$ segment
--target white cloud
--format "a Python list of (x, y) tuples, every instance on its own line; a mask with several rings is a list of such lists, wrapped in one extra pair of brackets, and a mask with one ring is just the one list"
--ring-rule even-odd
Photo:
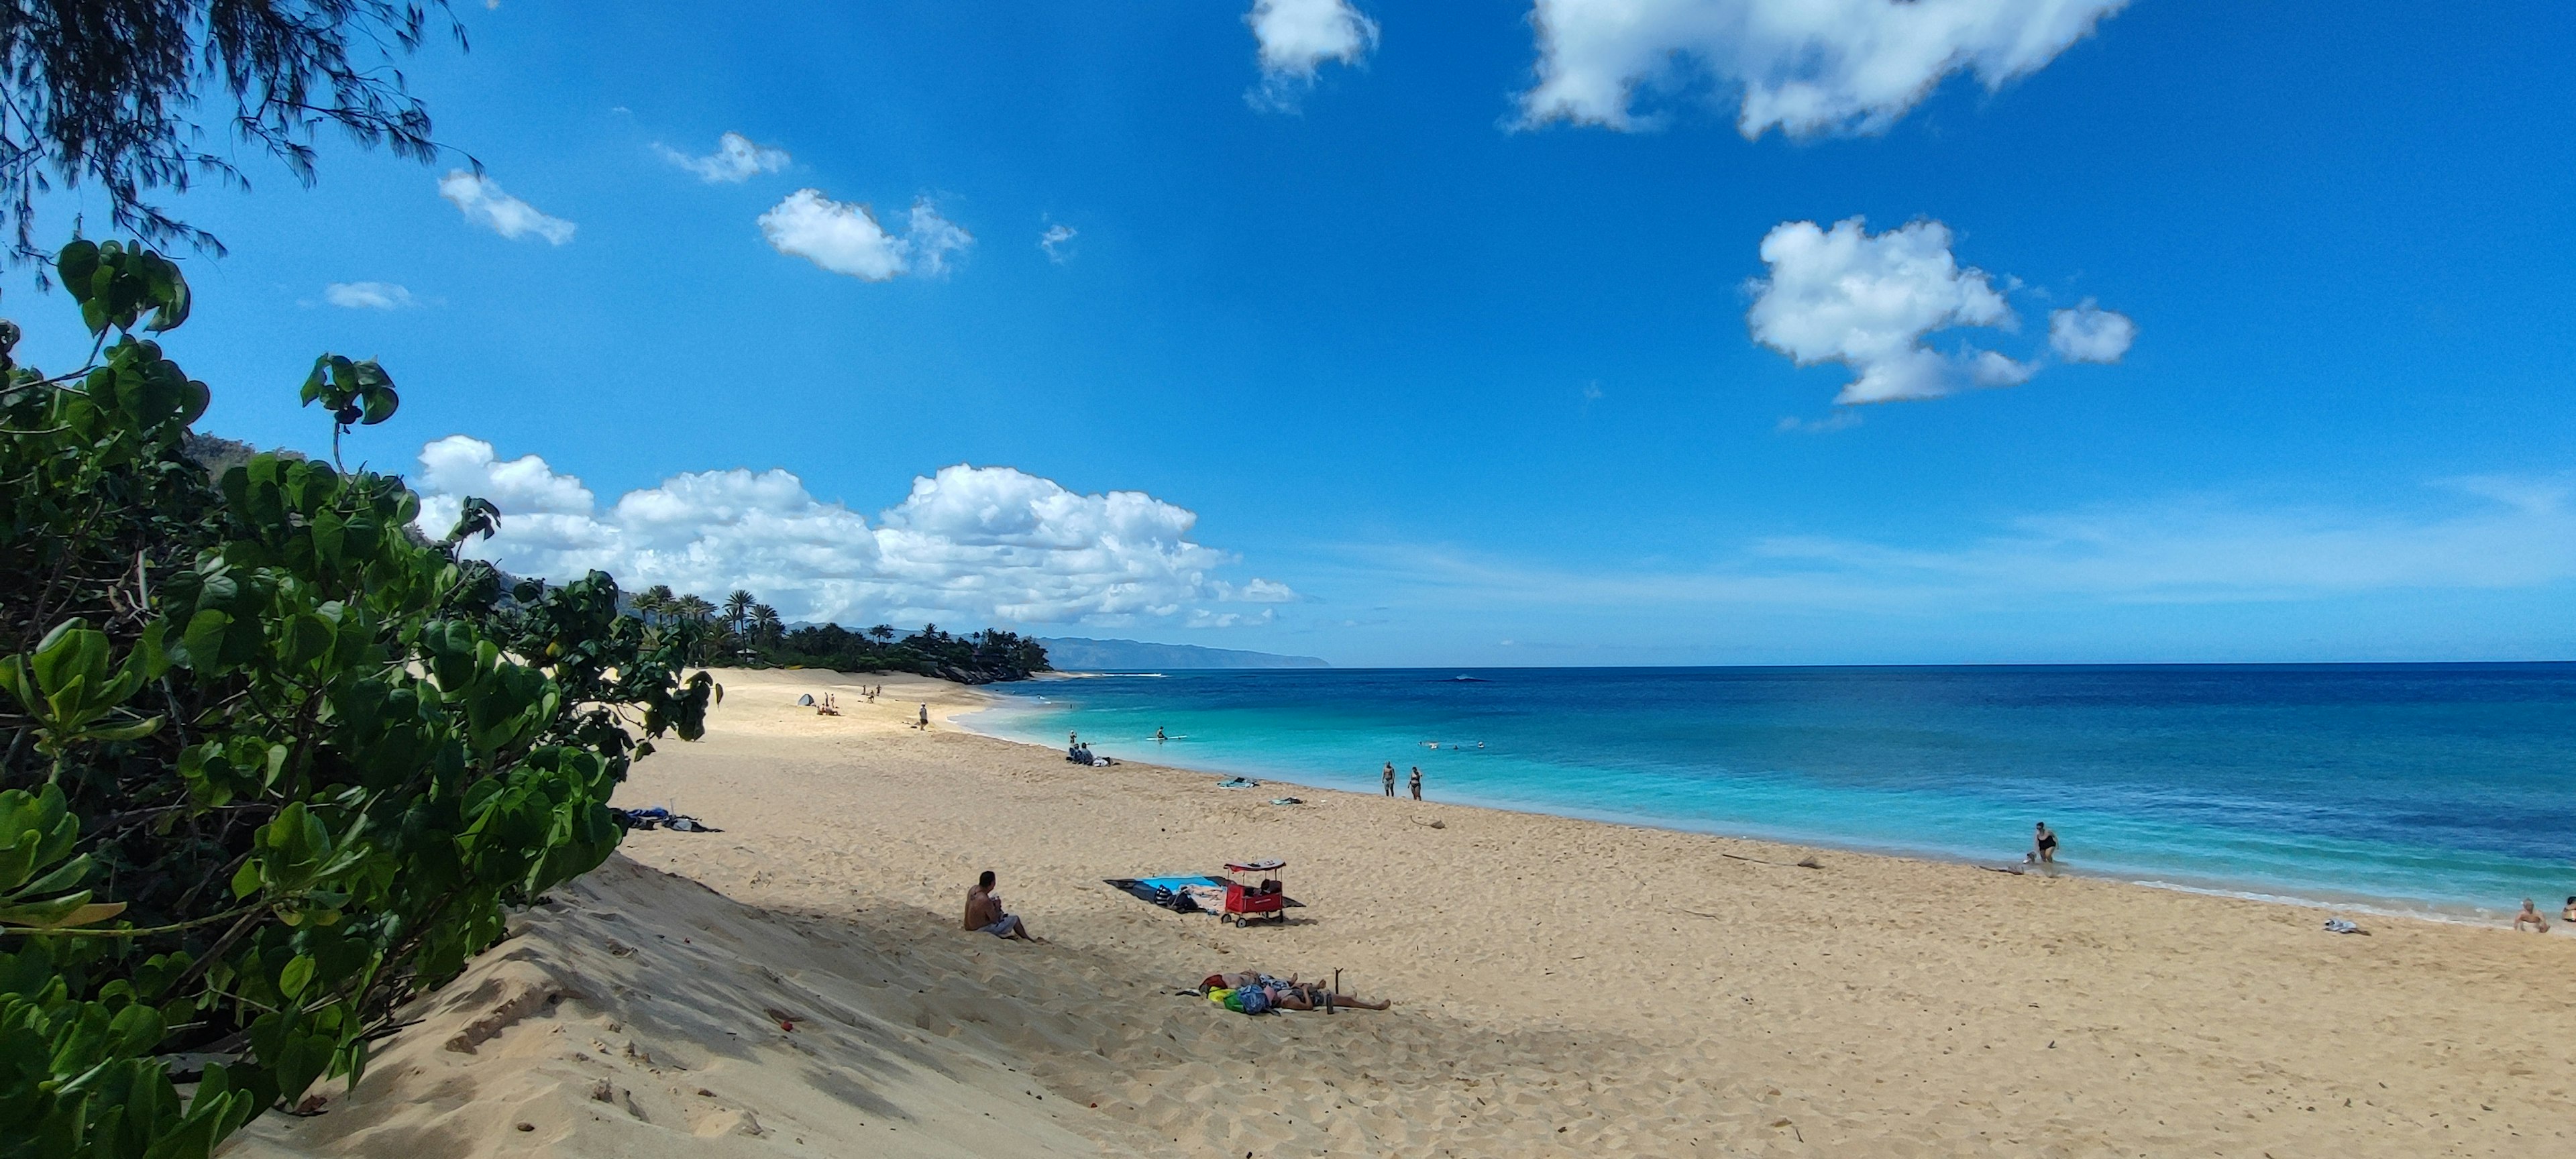
[(1770, 273), (1752, 284), (1757, 297), (1747, 316), (1754, 337), (1803, 365), (1840, 361), (1859, 373), (1836, 400), (1845, 404), (1939, 397), (1987, 373), (1973, 354), (1954, 360), (1923, 344), (1929, 332), (1955, 326), (1996, 327), (2012, 317), (2011, 309), (1983, 271), (1960, 267), (1951, 253), (1951, 233), (1941, 222), (1921, 221), (1871, 237), (1857, 216), (1825, 229), (1806, 221), (1783, 223), (1765, 235), (1759, 251)]
[(695, 173), (706, 183), (741, 183), (758, 174), (784, 170), (792, 161), (790, 154), (782, 149), (756, 144), (740, 133), (727, 131), (721, 135), (716, 150), (705, 157), (692, 156), (657, 142), (653, 147), (666, 161)]
[[(1782, 223), (1764, 237), (1759, 252), (1769, 272), (1747, 286), (1756, 296), (1746, 318), (1753, 337), (1804, 366), (1837, 361), (1856, 372), (1834, 400), (1842, 405), (1936, 398), (1970, 387), (2006, 387), (2026, 383), (2045, 365), (2042, 358), (2024, 360), (1965, 344), (1946, 354), (1927, 343), (1935, 332), (1962, 326), (2017, 330), (2020, 321), (1988, 273), (1956, 262), (1949, 228), (1928, 219), (1875, 235), (1868, 234), (1863, 219), (1855, 216), (1826, 229), (1807, 221)], [(2125, 316), (2098, 308), (2088, 299), (2082, 306), (2052, 315), (2051, 346), (2071, 361), (2116, 361), (2134, 337), (2135, 325)], [(1786, 423), (1782, 429), (1818, 429)]]
[(575, 223), (545, 214), (519, 198), (507, 194), (489, 177), (463, 170), (453, 170), (439, 181), (439, 195), (455, 204), (469, 221), (482, 225), (511, 240), (533, 233), (557, 247), (570, 242), (577, 227)]
[(917, 271), (926, 276), (944, 276), (948, 271), (947, 256), (971, 246), (973, 239), (971, 234), (938, 214), (927, 197), (916, 200), (909, 210), (908, 228), (904, 243), (912, 254)]
[(1246, 602), (1265, 603), (1276, 603), (1293, 602), (1299, 597), (1285, 584), (1254, 577), (1235, 593), (1235, 598)]
[(603, 512), (578, 479), (556, 473), (536, 455), (500, 462), (487, 442), (453, 435), (422, 450), (423, 529), (443, 536), (467, 494), (491, 498), (504, 514), (500, 534), (469, 549), (515, 573), (564, 580), (598, 568), (630, 588), (660, 583), (709, 594), (748, 587), (788, 618), (849, 623), (947, 621), (982, 623), (1118, 625), (1159, 619), (1212, 627), (1269, 618), (1208, 608), (1226, 602), (1275, 604), (1298, 598), (1286, 585), (1256, 578), (1236, 588), (1211, 574), (1233, 558), (1190, 539), (1196, 514), (1139, 492), (1084, 495), (1014, 469), (954, 466), (915, 480), (909, 495), (871, 520), (845, 506), (813, 498), (793, 473), (736, 469), (674, 475), (653, 488), (629, 492)]
[(940, 216), (927, 198), (917, 199), (909, 211), (906, 235), (897, 237), (884, 229), (867, 205), (832, 201), (818, 190), (809, 188), (793, 192), (757, 220), (764, 237), (781, 254), (806, 258), (824, 270), (872, 281), (886, 281), (910, 271), (935, 276), (948, 272), (948, 255), (972, 244), (972, 235)]
[(1041, 235), (1037, 244), (1046, 254), (1050, 261), (1060, 264), (1067, 260), (1069, 243), (1079, 234), (1073, 227), (1059, 223), (1049, 226)]
[(408, 289), (398, 284), (371, 281), (351, 283), (331, 283), (325, 288), (324, 298), (329, 304), (343, 308), (393, 310), (409, 308), (419, 304)]
[(2089, 297), (2074, 308), (2054, 310), (2050, 316), (2050, 346), (2059, 356), (2068, 362), (2116, 363), (2125, 355), (2135, 339), (2137, 328), (2133, 320), (2120, 313), (2100, 309)]
[(1539, 42), (1538, 83), (1521, 97), (1522, 121), (1531, 125), (1560, 120), (1629, 130), (1645, 123), (1634, 110), (1640, 89), (1684, 93), (1705, 82), (1715, 84), (1719, 101), (1740, 98), (1738, 130), (1751, 139), (1775, 127), (1793, 136), (1881, 130), (1901, 117), (1949, 75), (1968, 70), (1991, 90), (2042, 68), (2128, 0), (1535, 0), (1531, 18)]
[(1244, 19), (1256, 36), (1264, 82), (1245, 95), (1256, 108), (1293, 109), (1298, 98), (1311, 86), (1321, 65), (1329, 60), (1356, 66), (1378, 42), (1379, 26), (1345, 0), (1257, 0)]

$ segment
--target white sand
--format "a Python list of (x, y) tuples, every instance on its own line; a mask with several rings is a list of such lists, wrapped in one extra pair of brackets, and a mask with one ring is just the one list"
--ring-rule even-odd
[[(734, 672), (707, 742), (668, 746), (640, 768), (623, 801), (670, 804), (726, 831), (634, 834), (625, 855), (722, 891), (617, 862), (524, 917), (527, 930), (423, 1005), (426, 1022), (390, 1040), (361, 1090), (313, 1119), (263, 1118), (234, 1153), (471, 1156), (508, 1154), (1185, 1155), (2494, 1155), (2576, 1155), (2576, 1009), (2568, 1002), (2576, 941), (2405, 920), (2368, 920), (2373, 937), (2334, 937), (2304, 908), (1297, 788), (1306, 806), (1267, 806), (1276, 790), (1220, 791), (1211, 776), (1142, 766), (1084, 770), (1050, 751), (904, 723), (925, 698), (936, 714), (973, 705), (972, 692), (889, 676), (885, 703), (857, 704), (855, 678)], [(1250, 854), (1286, 857), (1296, 922), (1244, 931), (1154, 909), (1100, 884), (1100, 878), (1205, 870)], [(1395, 1011), (1246, 1018), (1170, 994), (1215, 969), (1325, 975), (1338, 966), (1352, 989), (1397, 1000)], [(1046, 944), (1007, 944), (956, 928), (964, 887), (985, 867)], [(848, 711), (827, 719), (791, 706), (797, 692), (830, 688)], [(445, 1046), (479, 1018), (494, 1031), (467, 1054)], [(769, 1009), (804, 1017), (781, 1032)]]

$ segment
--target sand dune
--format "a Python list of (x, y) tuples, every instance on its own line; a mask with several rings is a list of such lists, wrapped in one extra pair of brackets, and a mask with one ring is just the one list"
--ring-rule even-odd
[[(2377, 919), (2368, 938), (2324, 934), (2321, 913), (2293, 907), (1305, 789), (1302, 807), (1214, 787), (1214, 777), (1134, 765), (1099, 771), (942, 725), (923, 735), (900, 725), (925, 698), (937, 713), (972, 705), (971, 692), (889, 677), (886, 703), (858, 705), (853, 682), (810, 673), (732, 673), (708, 741), (667, 747), (642, 766), (625, 799), (696, 813), (725, 832), (634, 834), (626, 857), (526, 915), (527, 930), (423, 1005), (427, 1021), (395, 1038), (360, 1092), (312, 1120), (263, 1119), (239, 1154), (715, 1154), (778, 1146), (815, 1154), (1482, 1155), (2546, 1155), (2576, 1153), (2576, 1015), (2567, 998), (2576, 940)], [(1245, 931), (1153, 909), (1099, 884), (1102, 877), (1203, 869), (1256, 853), (1289, 858), (1297, 922)], [(1171, 993), (1213, 969), (1344, 974), (1395, 1011), (1244, 1018)], [(1046, 944), (1006, 944), (956, 929), (962, 890), (985, 867)], [(817, 718), (793, 697), (837, 688), (847, 714)], [(445, 1046), (480, 1020), (492, 1033), (466, 1055)], [(765, 1021), (768, 1008), (806, 1017), (791, 1034)]]

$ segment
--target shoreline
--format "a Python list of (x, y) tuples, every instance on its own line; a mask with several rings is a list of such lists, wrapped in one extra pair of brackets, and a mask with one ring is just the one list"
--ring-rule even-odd
[[(1672, 820), (1608, 810), (1594, 811), (1521, 805), (1466, 797), (1444, 798), (1438, 803), (1472, 809), (1767, 844), (1813, 852), (1881, 858), (1932, 865), (1957, 866), (2035, 877), (2064, 877), (2153, 890), (2279, 906), (2333, 916), (2352, 915), (2493, 930), (2510, 921), (2512, 909), (2489, 909), (2471, 905), (2406, 907), (2384, 898), (2326, 898), (2269, 890), (2256, 883), (2198, 883), (2137, 878), (2059, 863), (2054, 873), (2044, 873), (2018, 862), (1994, 862), (1945, 851), (1838, 841), (1802, 833), (1746, 831), (1694, 826)], [(986, 739), (1063, 756), (1063, 749), (978, 728), (970, 718), (986, 712), (1017, 707), (1006, 696), (962, 686), (962, 694), (982, 703), (951, 709), (933, 719)], [(1136, 768), (1214, 777), (1244, 775), (1314, 793), (1339, 793), (1370, 800), (1378, 795), (1358, 790), (1321, 785), (1266, 772), (1243, 773), (1158, 760), (1114, 758)], [(1150, 675), (1141, 673), (1050, 673), (1034, 679), (1072, 680)], [(2576, 923), (2562, 923), (2553, 918), (2550, 936), (2576, 936)], [(2544, 898), (2543, 912), (2556, 913)]]
[[(318, 1118), (264, 1117), (242, 1157), (436, 1151), (460, 1159), (768, 1155), (1033, 1156), (1850, 1155), (1856, 1159), (2123, 1154), (2411, 1156), (2558, 1153), (2576, 1146), (2576, 1006), (2563, 1001), (2570, 944), (2489, 927), (2373, 918), (2369, 938), (2326, 933), (2301, 909), (2077, 876), (2011, 876), (1929, 861), (1319, 788), (1287, 808), (1172, 765), (1075, 766), (1043, 746), (985, 736), (959, 722), (992, 694), (915, 678), (730, 671), (703, 741), (664, 746), (619, 789), (620, 805), (666, 804), (712, 830), (630, 832), (612, 863), (513, 919), (514, 936), (422, 1003), (427, 1022), (386, 1042), (362, 1089)], [(1246, 929), (1144, 903), (1103, 880), (1198, 872), (1252, 856), (1285, 859), (1290, 921)], [(1332, 980), (1393, 1010), (1243, 1017), (1186, 992), (1203, 975), (1244, 970)], [(1003, 942), (959, 927), (963, 890), (987, 869), (1040, 942)], [(794, 705), (807, 692), (840, 694), (838, 717)], [(888, 689), (876, 705), (850, 699), (862, 682)], [(926, 701), (935, 727), (908, 727)]]

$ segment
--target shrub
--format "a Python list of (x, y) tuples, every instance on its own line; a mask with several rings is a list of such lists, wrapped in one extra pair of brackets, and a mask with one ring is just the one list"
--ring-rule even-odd
[[(95, 341), (90, 366), (52, 377), (13, 362), (18, 328), (0, 321), (0, 813), (0, 1156), (201, 1158), (256, 1113), (290, 1102), (324, 1077), (357, 1080), (399, 1001), (450, 976), (503, 934), (506, 908), (599, 864), (619, 841), (605, 800), (657, 737), (696, 738), (717, 687), (619, 609), (615, 582), (601, 573), (558, 587), (504, 578), (455, 549), (502, 517), (478, 499), (443, 542), (409, 533), (419, 502), (398, 478), (264, 453), (210, 476), (182, 449), (209, 390), (183, 373), (151, 336), (185, 322), (190, 295), (175, 265), (141, 248), (73, 241), (55, 267)], [(325, 354), (304, 386), (304, 400), (330, 411), (334, 435), (391, 417), (400, 401), (381, 367)], [(218, 1055), (185, 1099), (161, 1056), (182, 1051)]]

